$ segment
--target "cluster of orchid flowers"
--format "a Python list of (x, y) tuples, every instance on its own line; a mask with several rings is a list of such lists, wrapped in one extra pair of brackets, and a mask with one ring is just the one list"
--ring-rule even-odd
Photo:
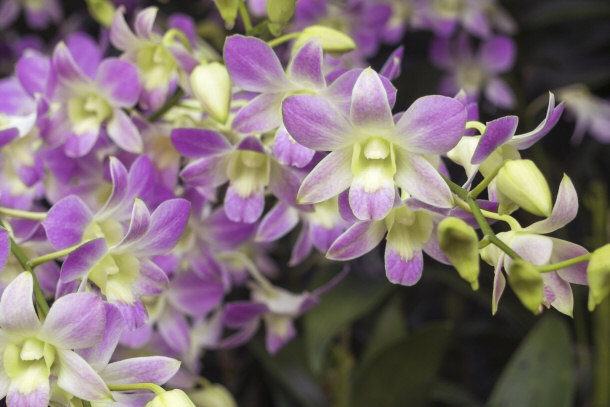
[[(274, 245), (290, 244), (289, 232), (299, 229), (287, 266), (300, 265), (316, 251), (337, 262), (361, 257), (385, 242), (385, 272), (390, 282), (407, 286), (417, 283), (423, 271), (423, 252), (441, 263), (450, 264), (477, 290), (480, 258), (494, 267), (493, 313), (508, 282), (527, 308), (537, 313), (546, 305), (571, 316), (573, 305), (571, 284), (589, 285), (591, 309), (609, 293), (608, 245), (592, 253), (573, 243), (547, 236), (575, 218), (579, 202), (568, 176), (564, 176), (553, 206), (549, 186), (533, 162), (521, 159), (520, 153), (548, 133), (558, 121), (564, 108), (550, 93), (546, 118), (531, 132), (517, 134), (517, 116), (507, 116), (482, 124), (476, 104), (480, 94), (499, 107), (512, 108), (515, 97), (499, 75), (512, 67), (515, 51), (510, 38), (493, 34), (495, 28), (510, 34), (515, 24), (495, 2), (480, 0), (450, 2), (349, 0), (346, 9), (322, 0), (273, 0), (248, 2), (252, 13), (266, 22), (254, 28), (241, 2), (216, 2), (223, 19), (231, 26), (240, 12), (247, 35), (228, 35), (221, 54), (197, 35), (195, 21), (183, 15), (171, 15), (164, 31), (156, 22), (157, 8), (144, 8), (128, 25), (124, 10), (107, 1), (88, 1), (93, 16), (109, 25), (107, 38), (119, 56), (111, 57), (90, 37), (78, 31), (57, 44), (50, 55), (30, 47), (21, 54), (12, 77), (0, 80), (0, 283), (0, 394), (10, 406), (145, 406), (235, 405), (227, 390), (200, 377), (203, 350), (233, 348), (247, 343), (264, 323), (267, 351), (275, 353), (296, 335), (294, 320), (317, 304), (322, 294), (340, 282), (348, 268), (314, 291), (288, 292), (271, 281), (285, 271), (268, 254)], [(379, 72), (364, 66), (381, 42), (397, 43), (406, 29), (430, 29), (438, 35), (432, 46), (432, 61), (450, 72), (441, 84), (441, 94), (418, 98), (405, 112), (393, 113), (403, 50), (397, 48)], [(23, 4), (29, 22), (39, 27), (62, 16), (56, 3), (2, 0), (2, 26), (7, 26)], [(520, 208), (543, 219), (524, 228), (510, 214)], [(444, 165), (445, 158), (464, 168), (464, 184), (454, 183)], [(449, 38), (459, 28), (481, 39), (479, 52), (474, 54), (465, 35)], [(249, 289), (250, 300), (231, 301), (226, 298), (240, 286)], [(608, 131), (597, 115), (578, 127)], [(277, 38), (267, 41), (256, 37), (266, 25)], [(488, 222), (505, 222), (509, 229), (496, 234)], [(164, 383), (181, 390), (164, 391)]]

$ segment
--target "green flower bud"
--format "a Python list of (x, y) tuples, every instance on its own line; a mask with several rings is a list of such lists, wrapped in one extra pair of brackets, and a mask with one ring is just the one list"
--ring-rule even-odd
[(503, 196), (513, 202), (527, 211), (537, 215), (547, 217), (551, 215), (552, 209), (552, 203), (550, 190), (545, 178), (532, 160), (512, 160), (506, 162), (500, 170), (496, 178), (496, 184), (499, 191)]
[(587, 277), (589, 285), (589, 308), (591, 311), (607, 297), (610, 293), (610, 244), (606, 244), (593, 252), (589, 261), (587, 269)]
[(152, 400), (145, 405), (145, 407), (196, 407), (195, 405), (187, 395), (184, 391), (178, 389), (167, 391), (158, 395)]
[(313, 38), (320, 40), (323, 50), (327, 52), (331, 52), (342, 53), (351, 51), (356, 49), (356, 44), (349, 36), (337, 30), (328, 27), (316, 25), (307, 28), (299, 35), (293, 47), (293, 52), (299, 49), (304, 43)]
[(266, 5), (266, 10), (270, 21), (269, 26), (270, 32), (275, 36), (279, 35), (284, 27), (293, 16), (295, 8), (295, 0), (267, 0)]
[(88, 11), (89, 13), (97, 22), (106, 27), (110, 27), (112, 20), (116, 10), (113, 4), (108, 0), (86, 0)]
[(218, 384), (214, 384), (205, 387), (201, 390), (194, 392), (190, 394), (191, 398), (198, 407), (237, 407), (237, 404), (229, 391), (223, 386)]
[(196, 67), (191, 74), (190, 78), (193, 91), (196, 97), (205, 111), (215, 120), (224, 124), (228, 120), (231, 97), (231, 80), (228, 72), (225, 66), (217, 61)]
[(540, 306), (543, 300), (543, 279), (541, 273), (530, 263), (521, 259), (517, 259), (512, 262), (509, 268), (508, 275), (508, 281), (511, 287), (524, 306), (535, 314), (539, 313)]
[(471, 284), (473, 290), (477, 290), (479, 286), (478, 279), (479, 271), (478, 236), (475, 230), (465, 222), (457, 218), (449, 217), (440, 222), (438, 229), (438, 239), (441, 248), (463, 279)]
[(238, 13), (239, 5), (240, 0), (213, 0), (227, 26), (231, 29), (234, 25)]

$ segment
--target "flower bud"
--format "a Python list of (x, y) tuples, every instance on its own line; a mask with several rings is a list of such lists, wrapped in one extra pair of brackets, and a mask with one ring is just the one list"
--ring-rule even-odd
[(504, 163), (496, 178), (496, 184), (499, 191), (502, 195), (527, 211), (537, 215), (547, 217), (551, 215), (552, 209), (552, 203), (550, 190), (545, 178), (532, 160), (512, 160)]
[(277, 36), (293, 16), (295, 8), (295, 0), (266, 0), (266, 10), (270, 21), (269, 28), (271, 33)]
[(240, 0), (213, 0), (228, 28), (232, 28), (235, 22), (237, 16), (239, 5)]
[(320, 41), (324, 51), (329, 52), (344, 53), (356, 49), (356, 44), (349, 36), (337, 30), (323, 26), (315, 25), (307, 28), (300, 34), (293, 47), (293, 53), (297, 50), (310, 39), (316, 38)]
[(87, 5), (89, 14), (94, 18), (97, 22), (106, 27), (110, 27), (116, 10), (114, 6), (111, 1), (107, 0), (86, 0)]
[(541, 273), (530, 263), (521, 259), (517, 259), (512, 262), (509, 268), (508, 277), (508, 281), (511, 287), (524, 306), (534, 313), (538, 313), (543, 300), (543, 279)]
[(218, 62), (213, 62), (196, 67), (191, 74), (190, 80), (193, 91), (196, 97), (205, 111), (215, 120), (221, 123), (225, 123), (228, 119), (231, 97), (231, 80), (228, 72), (225, 66)]
[(196, 407), (195, 405), (186, 394), (184, 391), (178, 389), (167, 391), (158, 395), (152, 400), (145, 405), (145, 407)]
[(479, 285), (478, 280), (479, 271), (478, 238), (476, 231), (462, 220), (457, 218), (449, 217), (440, 222), (438, 229), (438, 238), (441, 249), (454, 266), (462, 278), (471, 284), (473, 290), (477, 290)]
[(607, 297), (610, 293), (610, 244), (606, 244), (592, 253), (587, 269), (587, 278), (589, 285), (589, 308), (591, 311)]
[(237, 407), (237, 404), (229, 391), (223, 386), (218, 384), (214, 384), (205, 387), (204, 389), (191, 393), (191, 397), (198, 407)]

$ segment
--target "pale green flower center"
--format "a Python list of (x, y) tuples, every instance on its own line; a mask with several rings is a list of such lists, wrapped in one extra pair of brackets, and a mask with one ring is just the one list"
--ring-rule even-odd
[(437, 13), (443, 17), (451, 18), (456, 16), (460, 14), (465, 7), (465, 0), (434, 0), (434, 8)]
[(96, 94), (89, 94), (85, 96), (73, 96), (68, 102), (68, 116), (73, 126), (73, 130), (76, 135), (82, 135), (91, 132), (98, 131), (101, 124), (112, 116), (113, 112), (112, 108), (106, 99)]
[(263, 188), (268, 184), (269, 178), (269, 158), (264, 154), (253, 151), (239, 151), (235, 152), (228, 170), (228, 175), (232, 186), (240, 197), (245, 198), (251, 195), (252, 192)]
[(396, 169), (394, 146), (382, 137), (371, 137), (363, 143), (358, 143), (354, 144), (351, 167), (353, 175), (358, 178), (363, 184), (366, 192), (373, 192), (379, 189), (385, 183), (393, 179)]
[(429, 214), (423, 211), (411, 211), (406, 205), (392, 210), (385, 220), (388, 231), (387, 239), (389, 243), (399, 251), (403, 257), (410, 258), (414, 251), (421, 249), (423, 244), (431, 238), (433, 227), (432, 219)]
[(487, 79), (487, 75), (477, 64), (473, 63), (467, 63), (459, 67), (457, 73), (457, 78), (460, 86), (468, 93), (474, 93), (482, 88)]
[(137, 55), (137, 62), (142, 72), (145, 88), (149, 90), (153, 89), (168, 83), (171, 75), (177, 67), (177, 63), (167, 48), (162, 45), (152, 44), (141, 49)]
[(336, 225), (339, 217), (338, 210), (338, 200), (336, 196), (330, 199), (319, 203), (314, 205), (314, 211), (310, 215), (311, 221), (315, 224), (323, 227), (328, 230), (333, 229)]
[(6, 374), (11, 379), (12, 385), (16, 385), (20, 392), (28, 394), (49, 380), (50, 370), (55, 360), (55, 348), (51, 345), (35, 338), (27, 338), (22, 343), (16, 344), (11, 343), (6, 346), (3, 353), (3, 367)]
[(95, 265), (89, 274), (89, 279), (97, 285), (109, 301), (117, 301), (132, 305), (136, 300), (131, 287), (139, 275), (139, 261), (134, 255), (127, 253), (123, 254), (108, 254), (99, 262)]

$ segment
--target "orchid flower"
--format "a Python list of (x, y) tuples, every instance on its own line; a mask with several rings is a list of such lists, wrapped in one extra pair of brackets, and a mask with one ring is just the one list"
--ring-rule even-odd
[(306, 204), (321, 202), (338, 195), (349, 187), (349, 204), (356, 217), (361, 220), (377, 220), (385, 218), (392, 208), (397, 186), (423, 202), (447, 208), (452, 206), (451, 192), (437, 170), (424, 155), (445, 153), (455, 146), (463, 133), (466, 120), (466, 110), (463, 104), (454, 99), (441, 96), (430, 96), (418, 99), (395, 123), (386, 91), (378, 74), (369, 68), (360, 74), (352, 90), (349, 116), (324, 98), (308, 95), (297, 95), (286, 99), (283, 105), (284, 125), (292, 137), (303, 146), (320, 151), (332, 151), (309, 174), (302, 183), (297, 198), (299, 203)]
[(558, 98), (566, 103), (566, 108), (575, 122), (575, 127), (572, 139), (572, 143), (579, 143), (582, 139), (585, 133), (588, 132), (601, 143), (610, 143), (610, 101), (598, 97), (592, 94), (586, 86), (581, 84), (575, 84), (557, 90)]
[(487, 18), (486, 9), (489, 5), (494, 3), (494, 1), (486, 0), (434, 0), (419, 2), (423, 16), (423, 25), (431, 28), (437, 36), (444, 37), (448, 37), (452, 35), (460, 24), (468, 32), (478, 37), (485, 38), (491, 34), (491, 25)]
[(0, 3), (0, 30), (7, 28), (17, 19), (21, 8), (23, 8), (25, 19), (28, 26), (34, 29), (43, 29), (48, 27), (52, 23), (58, 23), (61, 19), (63, 14), (60, 1), (54, 0), (2, 0)]

